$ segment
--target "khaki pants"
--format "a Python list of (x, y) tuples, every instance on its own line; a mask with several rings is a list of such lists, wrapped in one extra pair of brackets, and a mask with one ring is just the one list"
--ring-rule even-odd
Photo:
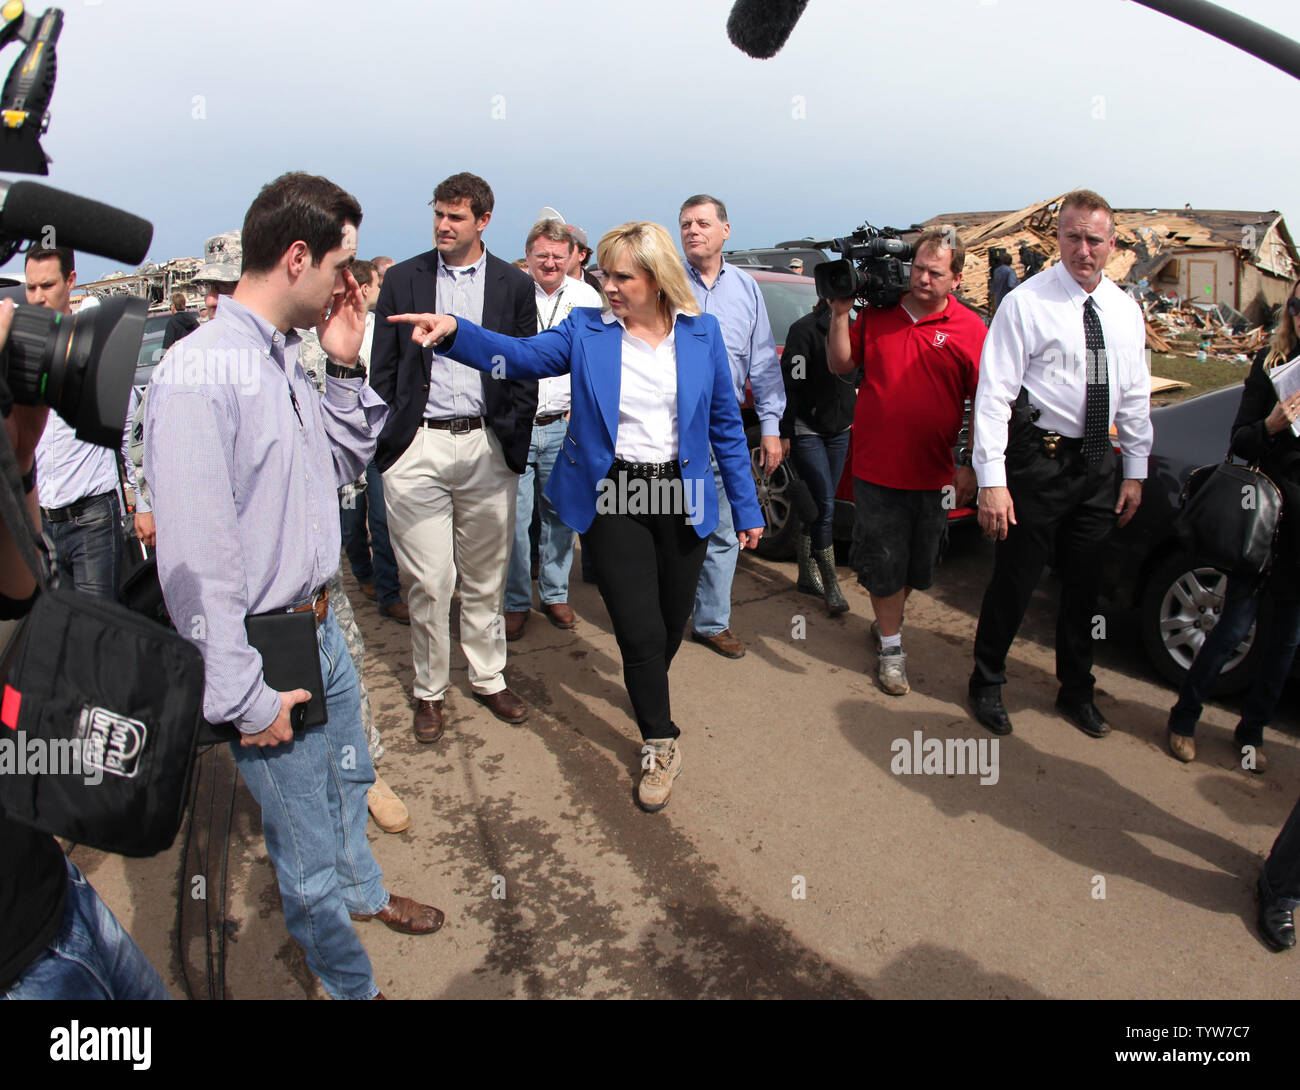
[(507, 657), (502, 603), (511, 542), (519, 476), (507, 467), (499, 441), (487, 426), (463, 434), (421, 427), (401, 457), (383, 475), (391, 542), (400, 569), (410, 584), (409, 594), (415, 699), (441, 700), (449, 683), (449, 609), (458, 573), (460, 577), (460, 638), (473, 691), (488, 696), (507, 687), (502, 674)]

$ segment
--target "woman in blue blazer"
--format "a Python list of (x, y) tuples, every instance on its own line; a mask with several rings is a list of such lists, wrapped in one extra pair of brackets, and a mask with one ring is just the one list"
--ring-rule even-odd
[(667, 673), (689, 617), (709, 534), (718, 522), (718, 503), (709, 463), (710, 445), (716, 454), (732, 510), (742, 548), (756, 546), (763, 526), (722, 336), (715, 317), (700, 314), (668, 231), (656, 224), (637, 221), (610, 230), (596, 247), (610, 309), (581, 308), (555, 328), (525, 340), (502, 336), (447, 315), (395, 314), (387, 320), (411, 324), (413, 340), (503, 380), (572, 374), (569, 428), (545, 494), (565, 523), (583, 535), (623, 658), (625, 683), (645, 745), (637, 801), (646, 811), (662, 810), (681, 767), (680, 731), (671, 719)]

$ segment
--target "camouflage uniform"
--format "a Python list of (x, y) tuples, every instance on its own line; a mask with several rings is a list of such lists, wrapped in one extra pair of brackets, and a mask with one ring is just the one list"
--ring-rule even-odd
[[(365, 647), (353, 610), (344, 588), (340, 566), (326, 584), (332, 608), (346, 641), (358, 677), (362, 722), (366, 732), (370, 756), (373, 763), (378, 764), (384, 753), (382, 742), (374, 722), (371, 706), (363, 677)], [(325, 389), (325, 366), (327, 359), (314, 330), (298, 330), (302, 340), (299, 350), (299, 361), (307, 376), (323, 396)], [(363, 478), (358, 489), (357, 482), (340, 488), (340, 497), (351, 496), (354, 504), (356, 493), (365, 487)], [(350, 500), (343, 498), (345, 504)]]

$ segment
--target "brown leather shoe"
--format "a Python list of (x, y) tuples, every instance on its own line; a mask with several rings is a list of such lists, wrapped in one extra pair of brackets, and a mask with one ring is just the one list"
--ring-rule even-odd
[(506, 611), (505, 616), (505, 637), (507, 641), (513, 641), (519, 639), (524, 632), (529, 615), (529, 611)]
[(559, 629), (573, 629), (576, 625), (576, 619), (573, 609), (565, 602), (545, 604), (543, 610), (552, 624)]
[(352, 919), (357, 921), (378, 920), (396, 932), (412, 935), (427, 935), (437, 931), (442, 925), (445, 918), (442, 911), (432, 906), (424, 905), (406, 897), (390, 894), (389, 902), (381, 912), (370, 915), (350, 913)]
[(399, 601), (391, 605), (379, 607), (379, 612), (383, 615), (397, 621), (402, 624), (409, 625), (410, 621), (409, 609), (406, 603)]
[(376, 593), (375, 584), (372, 580), (371, 582), (359, 582), (359, 587), (362, 592), (369, 600), (376, 600)]
[(424, 743), (435, 743), (442, 737), (444, 729), (443, 720), (443, 700), (416, 700), (413, 721), (413, 729), (417, 741)]
[(509, 689), (504, 689), (489, 695), (474, 692), (474, 698), (489, 708), (499, 719), (512, 724), (523, 723), (528, 717), (529, 711), (525, 703)]
[(722, 656), (733, 659), (739, 659), (745, 655), (745, 644), (740, 640), (732, 635), (729, 628), (713, 636), (707, 636), (693, 630), (691, 636), (693, 641), (706, 645)]

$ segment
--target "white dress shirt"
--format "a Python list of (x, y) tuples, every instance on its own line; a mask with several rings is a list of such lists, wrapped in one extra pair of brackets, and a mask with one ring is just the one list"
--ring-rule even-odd
[(114, 451), (78, 439), (73, 428), (55, 412), (51, 411), (35, 452), (38, 499), (40, 506), (49, 509), (62, 508), (89, 497), (115, 491), (118, 486), (118, 476)]
[[(980, 487), (1006, 486), (1005, 455), (1008, 420), (1022, 385), (1031, 403), (1041, 411), (1035, 426), (1072, 438), (1083, 437), (1086, 402), (1087, 362), (1083, 324), (1083, 303), (1089, 296), (1060, 262), (1023, 282), (998, 307), (984, 344), (974, 408), (975, 442), (972, 461)], [(1104, 334), (1109, 391), (1109, 420), (1117, 430), (1125, 479), (1145, 479), (1152, 439), (1149, 411), (1150, 377), (1145, 349), (1146, 335), (1142, 311), (1130, 297), (1104, 275), (1091, 297)]]
[[(564, 320), (575, 307), (592, 307), (600, 309), (603, 305), (600, 295), (584, 281), (566, 277), (550, 296), (535, 281), (535, 291), (539, 332), (552, 328)], [(567, 372), (563, 375), (538, 379), (538, 400), (536, 416), (567, 412), (570, 408), (571, 394), (570, 376)]]
[(675, 324), (680, 311), (674, 313), (672, 327), (663, 341), (655, 348), (629, 333), (623, 320), (607, 310), (601, 316), (606, 325), (617, 321), (622, 328), (622, 348), (619, 417), (616, 440), (616, 457), (633, 463), (658, 463), (677, 460), (679, 452), (677, 405), (677, 377), (675, 343)]

